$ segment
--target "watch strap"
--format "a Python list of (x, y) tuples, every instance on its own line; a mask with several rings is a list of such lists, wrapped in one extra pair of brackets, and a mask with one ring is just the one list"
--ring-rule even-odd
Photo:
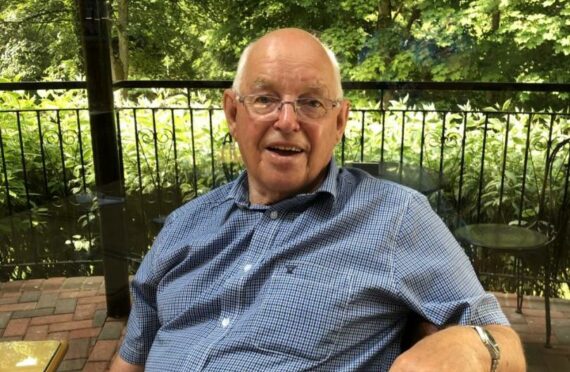
[(480, 326), (470, 326), (475, 330), (479, 336), (481, 340), (489, 352), (491, 357), (491, 367), (490, 372), (496, 372), (499, 363), (500, 357), (500, 349), (498, 345), (488, 330)]

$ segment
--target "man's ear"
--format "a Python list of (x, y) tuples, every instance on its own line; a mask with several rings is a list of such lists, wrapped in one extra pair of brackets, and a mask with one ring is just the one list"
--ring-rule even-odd
[(235, 140), (235, 132), (237, 116), (237, 106), (238, 102), (236, 94), (232, 89), (225, 89), (223, 96), (223, 107), (226, 119), (230, 133)]
[(340, 104), (341, 105), (340, 110), (337, 116), (336, 121), (336, 143), (338, 144), (341, 140), (343, 136), (347, 124), (350, 107), (350, 102), (347, 100), (342, 100)]

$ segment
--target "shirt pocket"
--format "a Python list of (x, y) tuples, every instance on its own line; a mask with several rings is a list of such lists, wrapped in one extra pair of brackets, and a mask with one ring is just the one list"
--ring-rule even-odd
[(253, 342), (257, 349), (319, 361), (326, 359), (333, 351), (338, 334), (342, 327), (350, 296), (350, 274), (336, 271), (322, 266), (310, 263), (296, 261), (282, 264), (277, 268), (262, 293), (263, 298), (260, 309), (254, 317)]

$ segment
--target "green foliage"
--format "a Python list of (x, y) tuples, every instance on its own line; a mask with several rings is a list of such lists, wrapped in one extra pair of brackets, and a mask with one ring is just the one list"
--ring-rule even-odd
[[(523, 112), (509, 103), (480, 109), (467, 103), (449, 111), (437, 110), (433, 103), (415, 104), (406, 96), (385, 102), (386, 111), (380, 110), (377, 100), (355, 95), (354, 107), (367, 109), (352, 111), (343, 143), (336, 151), (337, 161), (401, 161), (407, 164), (417, 164), (443, 174), (447, 181), (444, 197), (463, 221), (522, 221), (526, 223), (535, 220), (548, 142), (556, 143), (570, 136), (570, 117), (567, 110), (556, 114)], [(34, 257), (48, 263), (79, 256), (85, 259), (97, 257), (100, 243), (96, 231), (98, 213), (92, 162), (91, 141), (84, 94), (80, 91), (43, 91), (33, 95), (22, 92), (0, 92), (0, 106), (8, 108), (0, 111), (1, 142), (6, 166), (0, 164), (0, 253), (7, 264), (21, 262), (22, 257)], [(147, 251), (160, 226), (154, 222), (184, 202), (202, 194), (234, 177), (241, 167), (234, 148), (223, 141), (227, 131), (222, 111), (213, 104), (212, 94), (195, 91), (189, 99), (182, 91), (159, 89), (135, 91), (124, 100), (117, 94), (118, 127), (120, 132), (126, 202), (125, 207), (130, 254), (138, 258)], [(17, 267), (11, 274), (22, 279), (32, 273), (31, 268)], [(94, 267), (81, 266), (80, 276), (98, 271)], [(554, 190), (562, 190), (562, 182), (557, 178)], [(6, 193), (6, 179), (10, 190), (9, 199)], [(40, 245), (37, 236), (47, 237)], [(11, 203), (11, 215), (8, 209), (7, 200)], [(521, 205), (523, 182), (525, 190)], [(72, 108), (57, 111), (58, 107)]]
[[(227, 79), (232, 77), (240, 53), (248, 43), (270, 30), (281, 27), (301, 27), (317, 34), (337, 53), (342, 64), (344, 78), (352, 80), (473, 81), (567, 82), (570, 77), (566, 61), (570, 53), (570, 2), (554, 0), (511, 1), (501, 0), (440, 1), (428, 0), (355, 0), (331, 1), (301, 0), (282, 2), (271, 0), (256, 1), (200, 0), (156, 1), (129, 1), (128, 36), (130, 79)], [(24, 1), (6, 0), (0, 8), (0, 75), (12, 80), (75, 79), (81, 70), (79, 41), (75, 19), (74, 2), (70, 0)], [(116, 25), (118, 0), (110, 0), (113, 46), (117, 41)]]
[[(432, 104), (424, 104), (419, 107), (408, 104), (406, 96), (400, 100), (390, 101), (386, 112), (372, 110), (365, 113), (364, 121), (360, 112), (353, 112), (345, 134), (344, 157), (346, 161), (393, 161), (419, 165), (442, 173), (447, 181), (447, 199), (455, 203), (455, 208), (464, 221), (495, 221), (531, 220), (536, 217), (536, 210), (542, 185), (548, 141), (554, 144), (570, 136), (570, 117), (567, 110), (558, 114), (530, 114), (513, 107), (507, 102), (501, 106), (489, 107), (483, 111), (472, 107), (469, 103), (460, 106), (450, 112), (437, 111)], [(525, 185), (524, 198), (521, 203), (523, 181)], [(341, 153), (337, 151), (337, 159), (341, 158)]]
[[(94, 193), (95, 185), (90, 133), (85, 97), (82, 91), (42, 91), (33, 96), (23, 92), (0, 92), (0, 106), (7, 108), (0, 111), (0, 144), (3, 154), (0, 164), (0, 253), (4, 265), (28, 262), (31, 257), (46, 264), (64, 260), (97, 257), (99, 250), (97, 197)], [(226, 131), (222, 110), (211, 107), (208, 97), (198, 93), (192, 96), (192, 112), (188, 111), (187, 96), (158, 89), (141, 94), (134, 100), (121, 101), (124, 108), (118, 109), (125, 188), (127, 195), (125, 210), (128, 230), (133, 230), (128, 236), (132, 254), (139, 257), (147, 251), (160, 226), (153, 221), (157, 221), (182, 203), (228, 181), (222, 164), (233, 167), (235, 176), (239, 167), (238, 161), (227, 161), (228, 150), (222, 144)], [(31, 268), (16, 266), (11, 275), (15, 278), (25, 278), (32, 273)], [(78, 266), (82, 270), (74, 275), (92, 275), (94, 268)], [(146, 107), (133, 113), (133, 106)], [(45, 240), (41, 243), (37, 240), (40, 235)]]
[[(41, 203), (44, 195), (63, 197), (68, 190), (80, 186), (76, 183), (82, 171), (81, 164), (88, 168), (91, 163), (90, 141), (86, 113), (77, 115), (75, 110), (67, 108), (84, 106), (85, 98), (81, 92), (61, 92), (45, 91), (36, 96), (21, 92), (0, 92), (0, 106), (6, 108), (0, 112), (0, 123), (6, 175), (0, 182), (2, 189), (0, 193), (1, 205), (5, 206), (7, 198), (5, 184), (9, 184), (11, 208), (18, 210), (27, 208), (31, 205)], [(87, 183), (92, 177), (92, 171), (86, 170)], [(61, 182), (62, 178), (70, 181), (67, 185)], [(78, 132), (81, 131), (81, 141), (78, 141)], [(80, 152), (80, 143), (84, 148)], [(67, 109), (59, 110), (59, 106)], [(83, 164), (80, 160), (83, 155)]]
[(159, 89), (150, 92), (154, 98), (151, 102), (144, 96), (140, 96), (135, 102), (129, 101), (123, 102), (123, 107), (145, 107), (134, 111), (126, 108), (119, 110), (126, 191), (131, 193), (152, 194), (158, 190), (171, 192), (184, 201), (191, 199), (224, 182), (223, 173), (219, 166), (222, 152), (222, 142), (227, 131), (221, 110), (210, 105), (209, 98), (202, 94), (193, 94), (190, 112), (187, 108), (187, 96)]
[[(192, 111), (187, 110), (187, 96), (157, 89), (139, 95), (135, 100), (120, 101), (124, 108), (118, 108), (118, 116), (126, 191), (131, 194), (154, 195), (157, 191), (179, 193), (180, 200), (188, 200), (226, 181), (219, 167), (222, 155), (222, 142), (227, 131), (221, 109), (210, 106), (210, 99), (201, 93), (192, 95)], [(11, 207), (17, 210), (29, 208), (27, 194), (31, 195), (29, 202), (37, 204), (57, 198), (65, 198), (72, 194), (89, 193), (94, 187), (91, 142), (86, 106), (86, 98), (81, 91), (41, 91), (35, 97), (22, 92), (0, 92), (0, 105), (9, 109), (0, 111), (0, 124), (6, 167), (7, 180), (0, 176), (0, 207), (7, 208), (6, 182), (9, 186)], [(148, 95), (155, 97), (149, 101)]]
[(79, 78), (81, 69), (79, 64), (81, 52), (79, 43), (75, 31), (75, 9), (73, 0), (32, 0), (26, 1), (4, 0), (0, 5), (0, 77), (5, 77), (11, 80), (75, 80)]

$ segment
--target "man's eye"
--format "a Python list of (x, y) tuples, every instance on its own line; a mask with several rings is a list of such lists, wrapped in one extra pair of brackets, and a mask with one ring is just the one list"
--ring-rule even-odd
[(308, 108), (315, 109), (319, 109), (324, 107), (324, 103), (320, 100), (316, 98), (304, 98), (306, 99), (299, 100), (299, 104)]
[(269, 105), (274, 103), (278, 101), (279, 100), (275, 97), (267, 96), (257, 96), (253, 98), (253, 103), (256, 105)]

